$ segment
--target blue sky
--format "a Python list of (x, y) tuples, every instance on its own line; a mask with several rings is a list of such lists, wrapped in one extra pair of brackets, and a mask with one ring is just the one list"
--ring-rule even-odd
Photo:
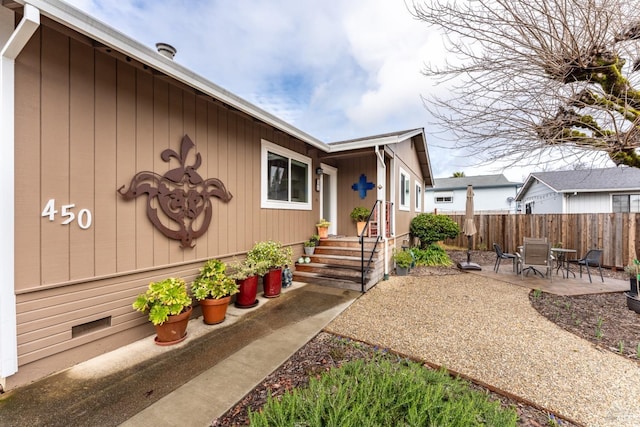
[(502, 172), (513, 181), (524, 180), (529, 170), (513, 168), (503, 171), (496, 165), (474, 166), (465, 153), (443, 148), (447, 143), (438, 138), (438, 130), (423, 105), (421, 96), (443, 90), (420, 73), (426, 63), (445, 59), (445, 54), (439, 34), (411, 16), (403, 0), (347, 0), (343, 1), (297, 0), (120, 0), (116, 1), (66, 0), (72, 5), (151, 48), (158, 42), (170, 43), (178, 50), (174, 60), (227, 90), (272, 113), (322, 141), (329, 142), (421, 127), (425, 128), (435, 177), (450, 177), (454, 171), (464, 171), (467, 176)]

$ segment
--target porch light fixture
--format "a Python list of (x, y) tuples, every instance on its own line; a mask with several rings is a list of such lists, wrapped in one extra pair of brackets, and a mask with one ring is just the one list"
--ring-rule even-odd
[(324, 171), (323, 170), (323, 169), (319, 167), (315, 170), (317, 176), (318, 175), (322, 175)]

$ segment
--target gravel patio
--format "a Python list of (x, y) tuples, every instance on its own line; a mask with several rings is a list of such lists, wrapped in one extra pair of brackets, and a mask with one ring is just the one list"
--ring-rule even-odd
[(530, 288), (511, 284), (485, 275), (469, 273), (445, 276), (393, 276), (364, 295), (326, 327), (328, 332), (385, 347), (412, 358), (423, 360), (433, 366), (443, 366), (475, 381), (516, 396), (533, 405), (546, 408), (579, 424), (591, 426), (623, 426), (640, 425), (640, 406), (631, 404), (640, 393), (640, 369), (636, 362), (600, 349), (588, 342), (560, 328), (539, 314), (529, 303)]

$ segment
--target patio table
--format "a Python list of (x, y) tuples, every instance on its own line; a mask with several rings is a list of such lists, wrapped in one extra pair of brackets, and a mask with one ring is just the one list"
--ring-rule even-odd
[(557, 268), (556, 266), (556, 275), (561, 268), (563, 272), (563, 278), (565, 277), (564, 273), (566, 270), (566, 278), (568, 278), (570, 272), (575, 278), (575, 273), (569, 269), (570, 265), (568, 257), (568, 254), (576, 254), (577, 250), (573, 249), (563, 248), (551, 248), (551, 252), (555, 255)]

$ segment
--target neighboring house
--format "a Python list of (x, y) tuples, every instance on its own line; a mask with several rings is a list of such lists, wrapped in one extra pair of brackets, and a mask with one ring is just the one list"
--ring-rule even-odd
[(479, 212), (506, 212), (516, 213), (515, 197), (522, 183), (509, 181), (502, 173), (493, 175), (488, 175), (442, 178), (435, 178), (433, 187), (425, 190), (425, 212), (452, 213), (460, 213), (465, 211), (467, 186), (471, 183), (474, 193), (474, 211)]
[(217, 258), (227, 261), (243, 256), (258, 241), (273, 239), (293, 248), (296, 256), (302, 252), (302, 243), (316, 232), (315, 225), (322, 216), (331, 221), (331, 234), (355, 236), (355, 227), (348, 214), (358, 204), (370, 208), (379, 200), (381, 213), (388, 212), (388, 228), (382, 235), (386, 270), (390, 264), (390, 247), (407, 234), (411, 218), (420, 210), (424, 188), (433, 184), (424, 130), (416, 129), (331, 144), (321, 141), (197, 75), (162, 54), (131, 39), (61, 1), (5, 1), (0, 9), (1, 82), (0, 141), (0, 168), (5, 184), (4, 206), (0, 213), (0, 268), (4, 273), (0, 288), (0, 384), (5, 390), (28, 382), (154, 333), (144, 314), (133, 311), (131, 303), (149, 282), (176, 275), (191, 281), (206, 259)]
[(640, 169), (627, 167), (614, 167), (601, 169), (557, 171), (531, 173), (526, 180), (516, 199), (522, 206), (521, 213), (530, 214), (563, 213), (571, 214), (580, 213), (599, 213), (640, 212)]

